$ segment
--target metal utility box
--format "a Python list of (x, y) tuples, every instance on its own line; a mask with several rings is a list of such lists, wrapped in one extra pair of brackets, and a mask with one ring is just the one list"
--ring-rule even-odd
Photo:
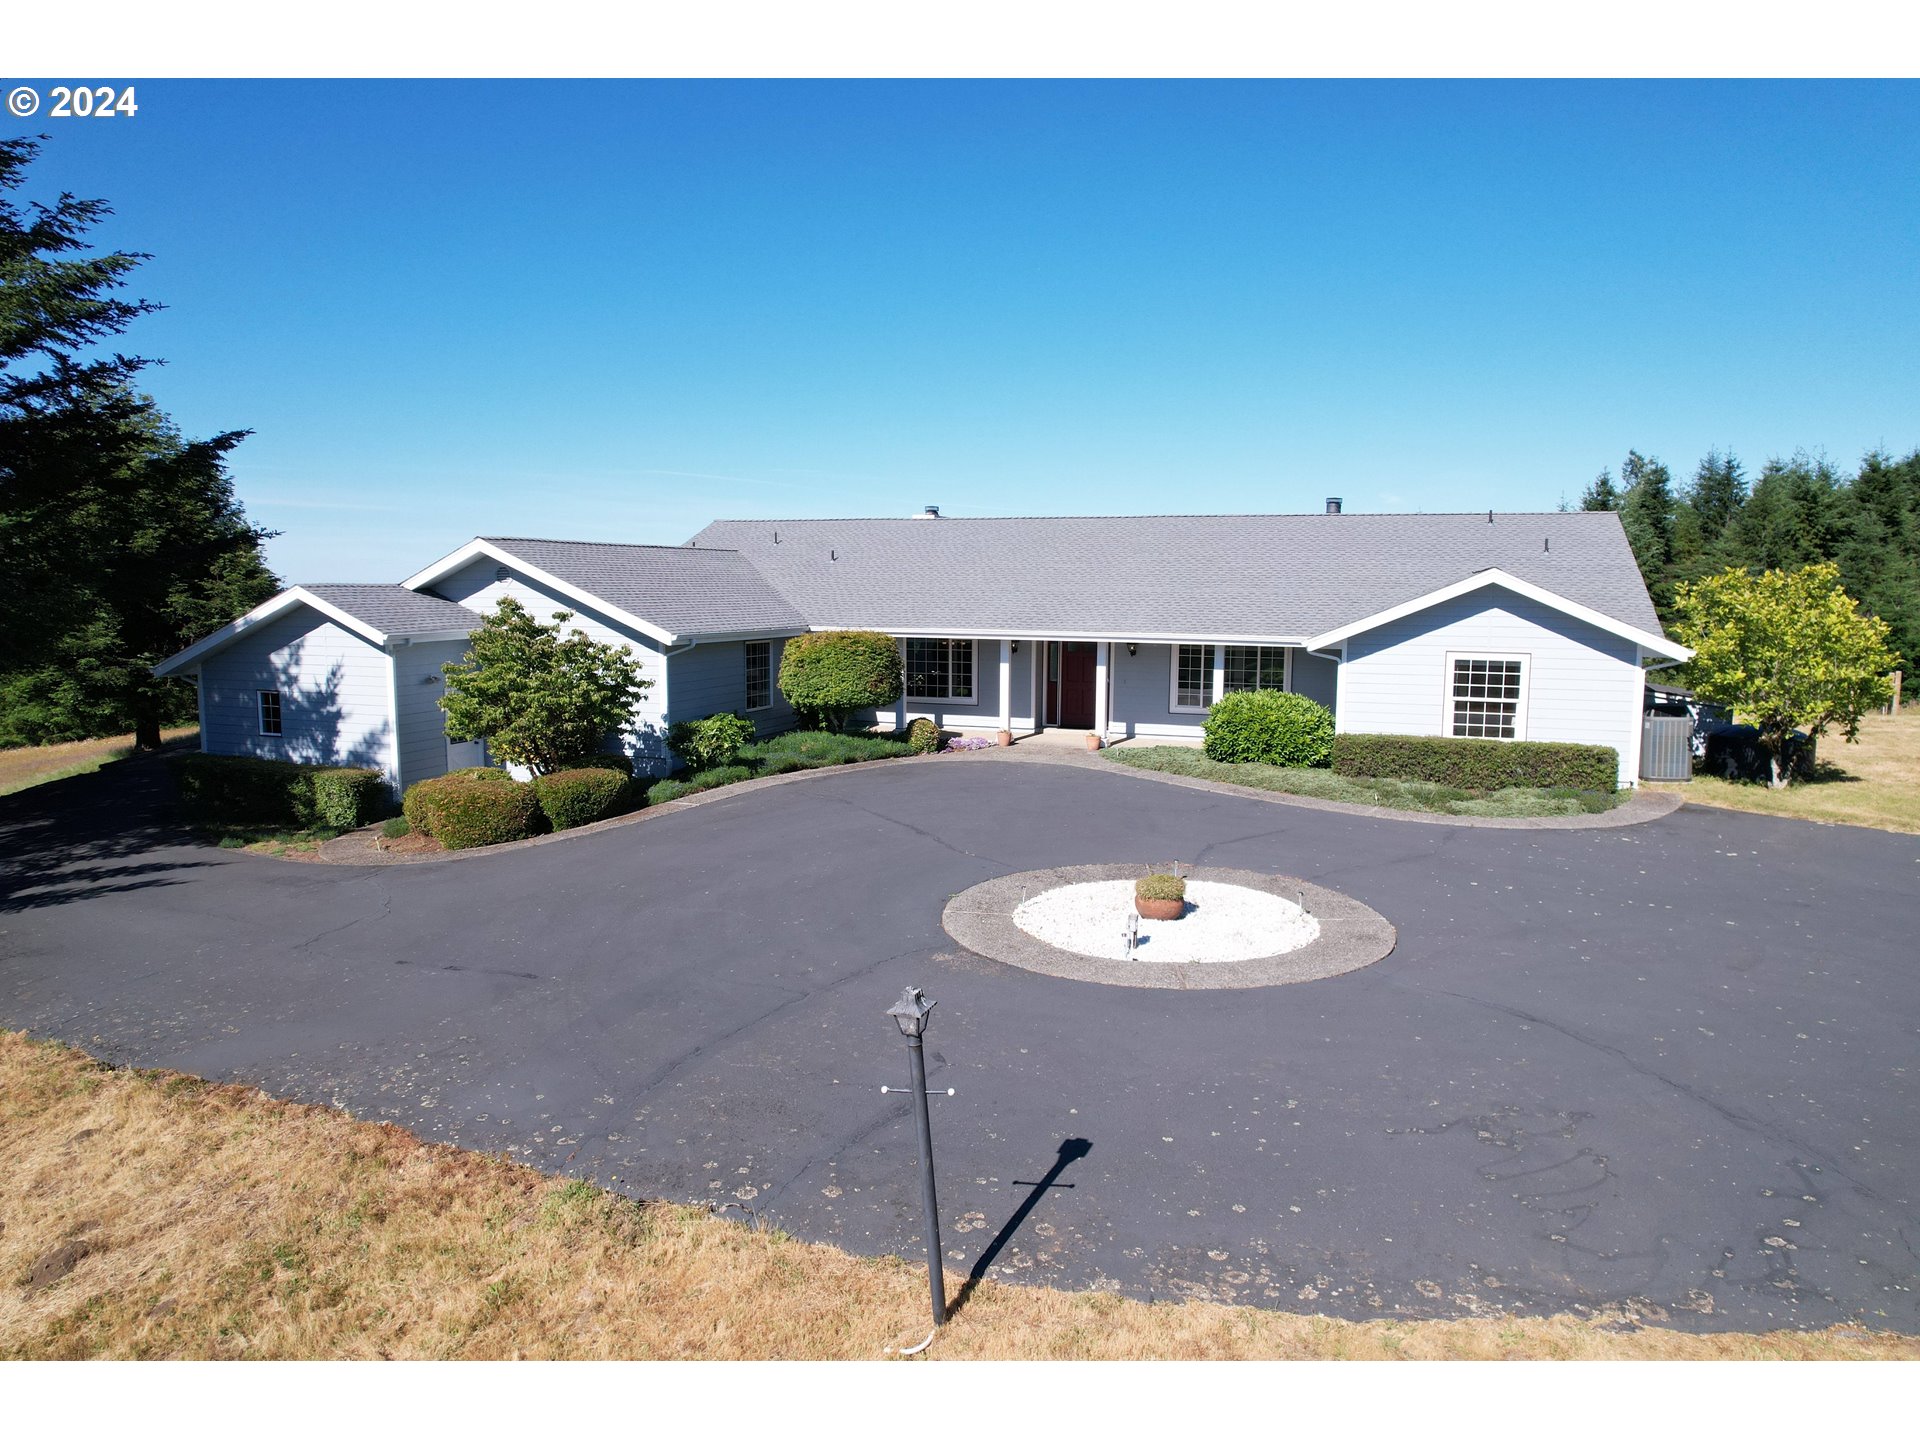
[(1687, 714), (1672, 715), (1649, 713), (1643, 717), (1643, 733), (1639, 772), (1641, 779), (1656, 781), (1691, 781), (1693, 759), (1692, 742), (1695, 720)]

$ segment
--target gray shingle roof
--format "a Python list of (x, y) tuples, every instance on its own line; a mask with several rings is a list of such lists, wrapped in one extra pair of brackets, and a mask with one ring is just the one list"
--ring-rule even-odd
[(480, 617), (466, 607), (395, 584), (310, 584), (299, 587), (390, 637), (453, 631), (470, 631), (478, 626)]
[(724, 549), (561, 541), (511, 537), (481, 537), (501, 550), (677, 636), (747, 632), (796, 633), (809, 629), (808, 620), (739, 553)]
[(1605, 512), (1476, 514), (1390, 514), (715, 521), (695, 537), (701, 549), (737, 549), (800, 612), (817, 624), (989, 634), (1010, 629), (1030, 633), (1310, 637), (1495, 567), (1630, 625), (1659, 635), (1659, 625), (1617, 515)]

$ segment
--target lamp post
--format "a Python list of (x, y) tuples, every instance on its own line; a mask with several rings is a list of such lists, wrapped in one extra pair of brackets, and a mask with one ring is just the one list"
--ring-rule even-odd
[(887, 1012), (907, 1040), (909, 1080), (918, 1137), (921, 1189), (929, 1262), (929, 1286), (934, 1327), (943, 1325), (947, 1317), (942, 1256), (932, 1152), (923, 1041), (928, 1019), (936, 1002), (928, 1000), (917, 986), (904, 989), (901, 999)]

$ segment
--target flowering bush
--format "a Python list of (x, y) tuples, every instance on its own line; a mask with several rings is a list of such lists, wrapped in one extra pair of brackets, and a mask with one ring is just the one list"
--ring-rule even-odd
[(961, 751), (968, 751), (995, 747), (997, 741), (987, 737), (958, 737), (949, 741), (945, 748), (948, 752)]

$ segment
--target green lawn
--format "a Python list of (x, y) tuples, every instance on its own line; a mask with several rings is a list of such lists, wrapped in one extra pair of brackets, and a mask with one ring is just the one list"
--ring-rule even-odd
[(1567, 816), (1606, 811), (1626, 799), (1630, 791), (1609, 795), (1564, 788), (1510, 788), (1488, 793), (1459, 789), (1428, 782), (1349, 778), (1324, 769), (1288, 768), (1256, 763), (1227, 764), (1210, 760), (1198, 749), (1177, 746), (1121, 747), (1100, 752), (1110, 761), (1137, 768), (1337, 802), (1439, 814), (1511, 818)]

